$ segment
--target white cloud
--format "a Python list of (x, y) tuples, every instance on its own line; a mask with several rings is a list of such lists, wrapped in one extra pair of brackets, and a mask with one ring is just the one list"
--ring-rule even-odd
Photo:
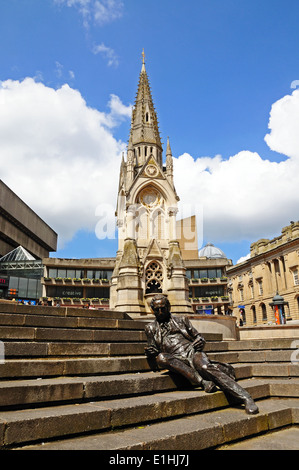
[(83, 23), (85, 27), (89, 27), (91, 21), (101, 26), (105, 24), (113, 21), (122, 17), (123, 13), (123, 2), (120, 0), (54, 0), (55, 4), (65, 5), (69, 7), (73, 7), (77, 8), (83, 19)]
[(0, 83), (0, 153), (1, 179), (58, 233), (60, 243), (67, 241), (81, 228), (94, 231), (98, 220), (95, 214), (96, 208), (100, 205), (116, 205), (119, 166), (122, 152), (125, 148), (125, 144), (116, 140), (112, 134), (112, 127), (118, 122), (116, 102), (118, 101), (122, 119), (126, 109), (117, 97), (113, 96), (110, 101), (110, 113), (100, 112), (87, 106), (80, 93), (66, 85), (56, 90), (36, 82), (31, 77), (21, 81), (8, 80)]
[(237, 260), (236, 264), (238, 264), (248, 260), (249, 258), (250, 260), (250, 253), (248, 254), (245, 256), (244, 256)]
[(119, 0), (96, 0), (94, 3), (94, 18), (97, 23), (101, 25), (115, 20), (121, 18), (123, 13), (123, 2)]
[(298, 183), (299, 163), (299, 90), (295, 90), (291, 96), (286, 96), (272, 105), (269, 125), (270, 133), (264, 138), (271, 149), (289, 157), (278, 163), (264, 159), (256, 153), (244, 150), (226, 160), (219, 156), (194, 159), (191, 155), (184, 154), (174, 159), (174, 165), (175, 185), (181, 201), (181, 212), (184, 213), (184, 205), (193, 205), (197, 202), (203, 205), (203, 235), (205, 239), (214, 242), (245, 240), (253, 240), (279, 235), (282, 227), (289, 224), (289, 220), (299, 220), (299, 198)]
[(92, 14), (91, 13), (91, 0), (54, 0), (54, 3), (68, 6), (69, 7), (76, 7), (81, 15), (82, 15), (84, 28), (85, 27), (88, 29)]
[(299, 90), (295, 90), (292, 94), (286, 96), (274, 103), (271, 110), (269, 124), (270, 134), (266, 135), (265, 140), (271, 149), (275, 151), (283, 154), (291, 158), (299, 159)]
[(132, 113), (132, 105), (126, 106), (125, 106), (117, 95), (111, 93), (110, 98), (109, 105), (111, 112), (111, 116), (116, 118), (117, 119), (125, 119), (129, 118), (130, 120)]
[(56, 68), (55, 71), (57, 77), (60, 78), (62, 77), (63, 71), (63, 65), (57, 61), (55, 63)]
[[(62, 64), (58, 61), (56, 61), (55, 64), (55, 71), (54, 71), (56, 76), (60, 81), (64, 80), (64, 77), (66, 77), (71, 80), (74, 80), (75, 78), (75, 73), (71, 70), (69, 70), (66, 74), (65, 72), (63, 64)], [(43, 77), (41, 75), (41, 81), (43, 81)], [(33, 77), (37, 79), (39, 77)]]
[(100, 54), (106, 59), (107, 59), (108, 66), (118, 66), (119, 62), (118, 58), (114, 50), (103, 43), (100, 44), (93, 47), (93, 53), (96, 54)]
[[(79, 92), (66, 84), (55, 90), (29, 77), (22, 81), (7, 80), (0, 83), (0, 151), (1, 179), (58, 232), (60, 243), (69, 240), (81, 228), (94, 231), (98, 220), (95, 214), (100, 205), (115, 207), (116, 203), (120, 159), (126, 145), (113, 137), (113, 129), (124, 119), (129, 119), (131, 115), (131, 105), (125, 106), (116, 95), (111, 95), (108, 104), (108, 112), (101, 112), (88, 106)], [(299, 90), (295, 90), (292, 95), (285, 97), (273, 104), (269, 124), (270, 133), (265, 137), (269, 147), (286, 155), (285, 160), (278, 163), (266, 160), (256, 153), (244, 150), (226, 160), (220, 156), (195, 158), (186, 153), (174, 159), (174, 173), (175, 185), (180, 199), (181, 216), (185, 206), (203, 206), (203, 226), (204, 238), (213, 243), (228, 241), (253, 240), (279, 235), (280, 229), (292, 220), (299, 220), (299, 197), (298, 184), (299, 164), (299, 135), (298, 131), (299, 101)], [(109, 227), (114, 222), (113, 211), (110, 220)]]
[[(81, 15), (83, 20), (83, 24), (85, 28), (89, 29), (90, 25), (93, 24), (100, 26), (114, 21), (122, 17), (124, 4), (121, 0), (52, 0), (57, 4), (62, 6), (73, 7), (77, 9)], [(119, 63), (119, 59), (114, 49), (102, 43), (94, 46), (92, 52), (95, 54), (101, 54), (107, 61), (108, 67), (113, 66), (117, 67)], [(56, 61), (56, 73), (60, 78), (62, 75), (62, 70), (63, 66)]]

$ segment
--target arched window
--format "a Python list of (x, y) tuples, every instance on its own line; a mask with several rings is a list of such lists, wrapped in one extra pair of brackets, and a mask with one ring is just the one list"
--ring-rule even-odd
[(266, 307), (264, 303), (261, 304), (262, 316), (262, 321), (267, 321), (267, 314)]
[(150, 121), (149, 120), (149, 116), (148, 112), (146, 112), (145, 119), (146, 122)]
[(256, 309), (254, 305), (251, 307), (252, 317), (253, 324), (254, 323), (258, 322), (257, 321), (256, 313)]
[(145, 273), (145, 278), (146, 286), (145, 293), (147, 294), (162, 293), (162, 288), (163, 276), (162, 269), (159, 263), (155, 261), (152, 261), (148, 266)]

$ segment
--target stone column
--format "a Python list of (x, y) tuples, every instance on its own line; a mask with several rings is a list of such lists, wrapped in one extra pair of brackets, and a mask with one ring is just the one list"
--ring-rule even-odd
[(278, 258), (279, 266), (280, 270), (281, 286), (284, 291), (287, 287), (286, 285), (285, 268), (284, 257), (282, 256)]
[(130, 314), (145, 314), (145, 309), (140, 274), (140, 262), (137, 251), (136, 242), (134, 239), (127, 238), (124, 242), (124, 248), (119, 265), (116, 289), (117, 297), (115, 308), (117, 310), (126, 312)]
[(126, 213), (126, 238), (129, 239), (136, 239), (136, 206), (137, 205), (133, 204), (127, 208)]
[(178, 240), (173, 240), (169, 242), (169, 253), (167, 269), (168, 274), (167, 277), (167, 288), (168, 298), (172, 306), (173, 313), (178, 313), (182, 314), (187, 313), (192, 313), (192, 307), (189, 301), (189, 289), (187, 280), (185, 267), (182, 258)]

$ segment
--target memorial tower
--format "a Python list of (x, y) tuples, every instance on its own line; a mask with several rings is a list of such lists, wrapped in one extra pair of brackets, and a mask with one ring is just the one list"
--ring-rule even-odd
[(177, 206), (179, 199), (174, 186), (173, 175), (173, 159), (169, 139), (167, 143), (165, 165), (163, 163), (163, 151), (156, 112), (153, 103), (149, 81), (145, 66), (145, 57), (143, 52), (142, 64), (136, 98), (132, 113), (131, 127), (126, 157), (122, 156), (120, 170), (117, 207), (116, 212), (118, 231), (118, 248), (116, 263), (111, 282), (110, 307), (136, 315), (150, 313), (149, 303), (154, 294), (161, 293), (167, 295), (172, 307), (173, 313), (190, 313), (189, 292), (185, 268), (176, 232), (176, 224)]

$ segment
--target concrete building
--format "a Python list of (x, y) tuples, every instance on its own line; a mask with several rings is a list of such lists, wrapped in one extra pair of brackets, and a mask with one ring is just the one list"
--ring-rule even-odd
[(109, 308), (110, 289), (113, 270), (115, 266), (115, 258), (74, 259), (44, 258), (43, 260), (44, 272), (42, 297), (49, 300), (53, 304), (57, 303), (81, 307), (87, 304), (96, 308), (101, 308), (105, 309)]
[(198, 252), (198, 256), (191, 259), (185, 259), (184, 262), (186, 268), (186, 272), (189, 282), (189, 295), (194, 313), (201, 314), (206, 314), (229, 315), (232, 313), (230, 306), (230, 302), (227, 289), (227, 269), (232, 265), (232, 261), (227, 258), (223, 251), (213, 245), (213, 244), (209, 243)]
[(37, 259), (49, 256), (49, 252), (57, 251), (57, 234), (24, 202), (6, 185), (0, 179), (0, 258), (19, 246), (23, 247)]
[(279, 293), (287, 304), (285, 308), (285, 320), (299, 320), (299, 222), (293, 223), (282, 229), (281, 235), (271, 240), (267, 239), (261, 239), (251, 245), (250, 258), (243, 262), (228, 268), (227, 273), (229, 280), (229, 294), (233, 307), (233, 314), (244, 321), (247, 326), (275, 323), (275, 318), (273, 309), (270, 305), (274, 296)]
[(14, 298), (25, 301), (36, 302), (42, 295), (41, 279), (43, 275), (43, 267), (41, 258), (49, 256), (49, 252), (56, 250), (57, 244), (57, 234), (27, 205), (11, 190), (0, 180), (0, 297), (9, 298)]
[[(63, 305), (81, 306), (88, 304), (96, 308), (113, 308), (110, 301), (113, 270), (116, 265), (116, 258), (69, 259), (49, 258), (43, 258), (43, 277), (42, 282), (43, 286), (42, 297), (46, 299), (50, 299), (52, 303), (58, 302)], [(204, 248), (198, 252), (191, 258), (183, 259), (186, 272), (189, 300), (191, 307), (190, 313), (199, 314), (231, 314), (229, 299), (227, 289), (226, 269), (233, 263), (223, 254), (219, 257), (219, 249), (215, 248), (211, 253), (210, 244), (208, 253)]]

